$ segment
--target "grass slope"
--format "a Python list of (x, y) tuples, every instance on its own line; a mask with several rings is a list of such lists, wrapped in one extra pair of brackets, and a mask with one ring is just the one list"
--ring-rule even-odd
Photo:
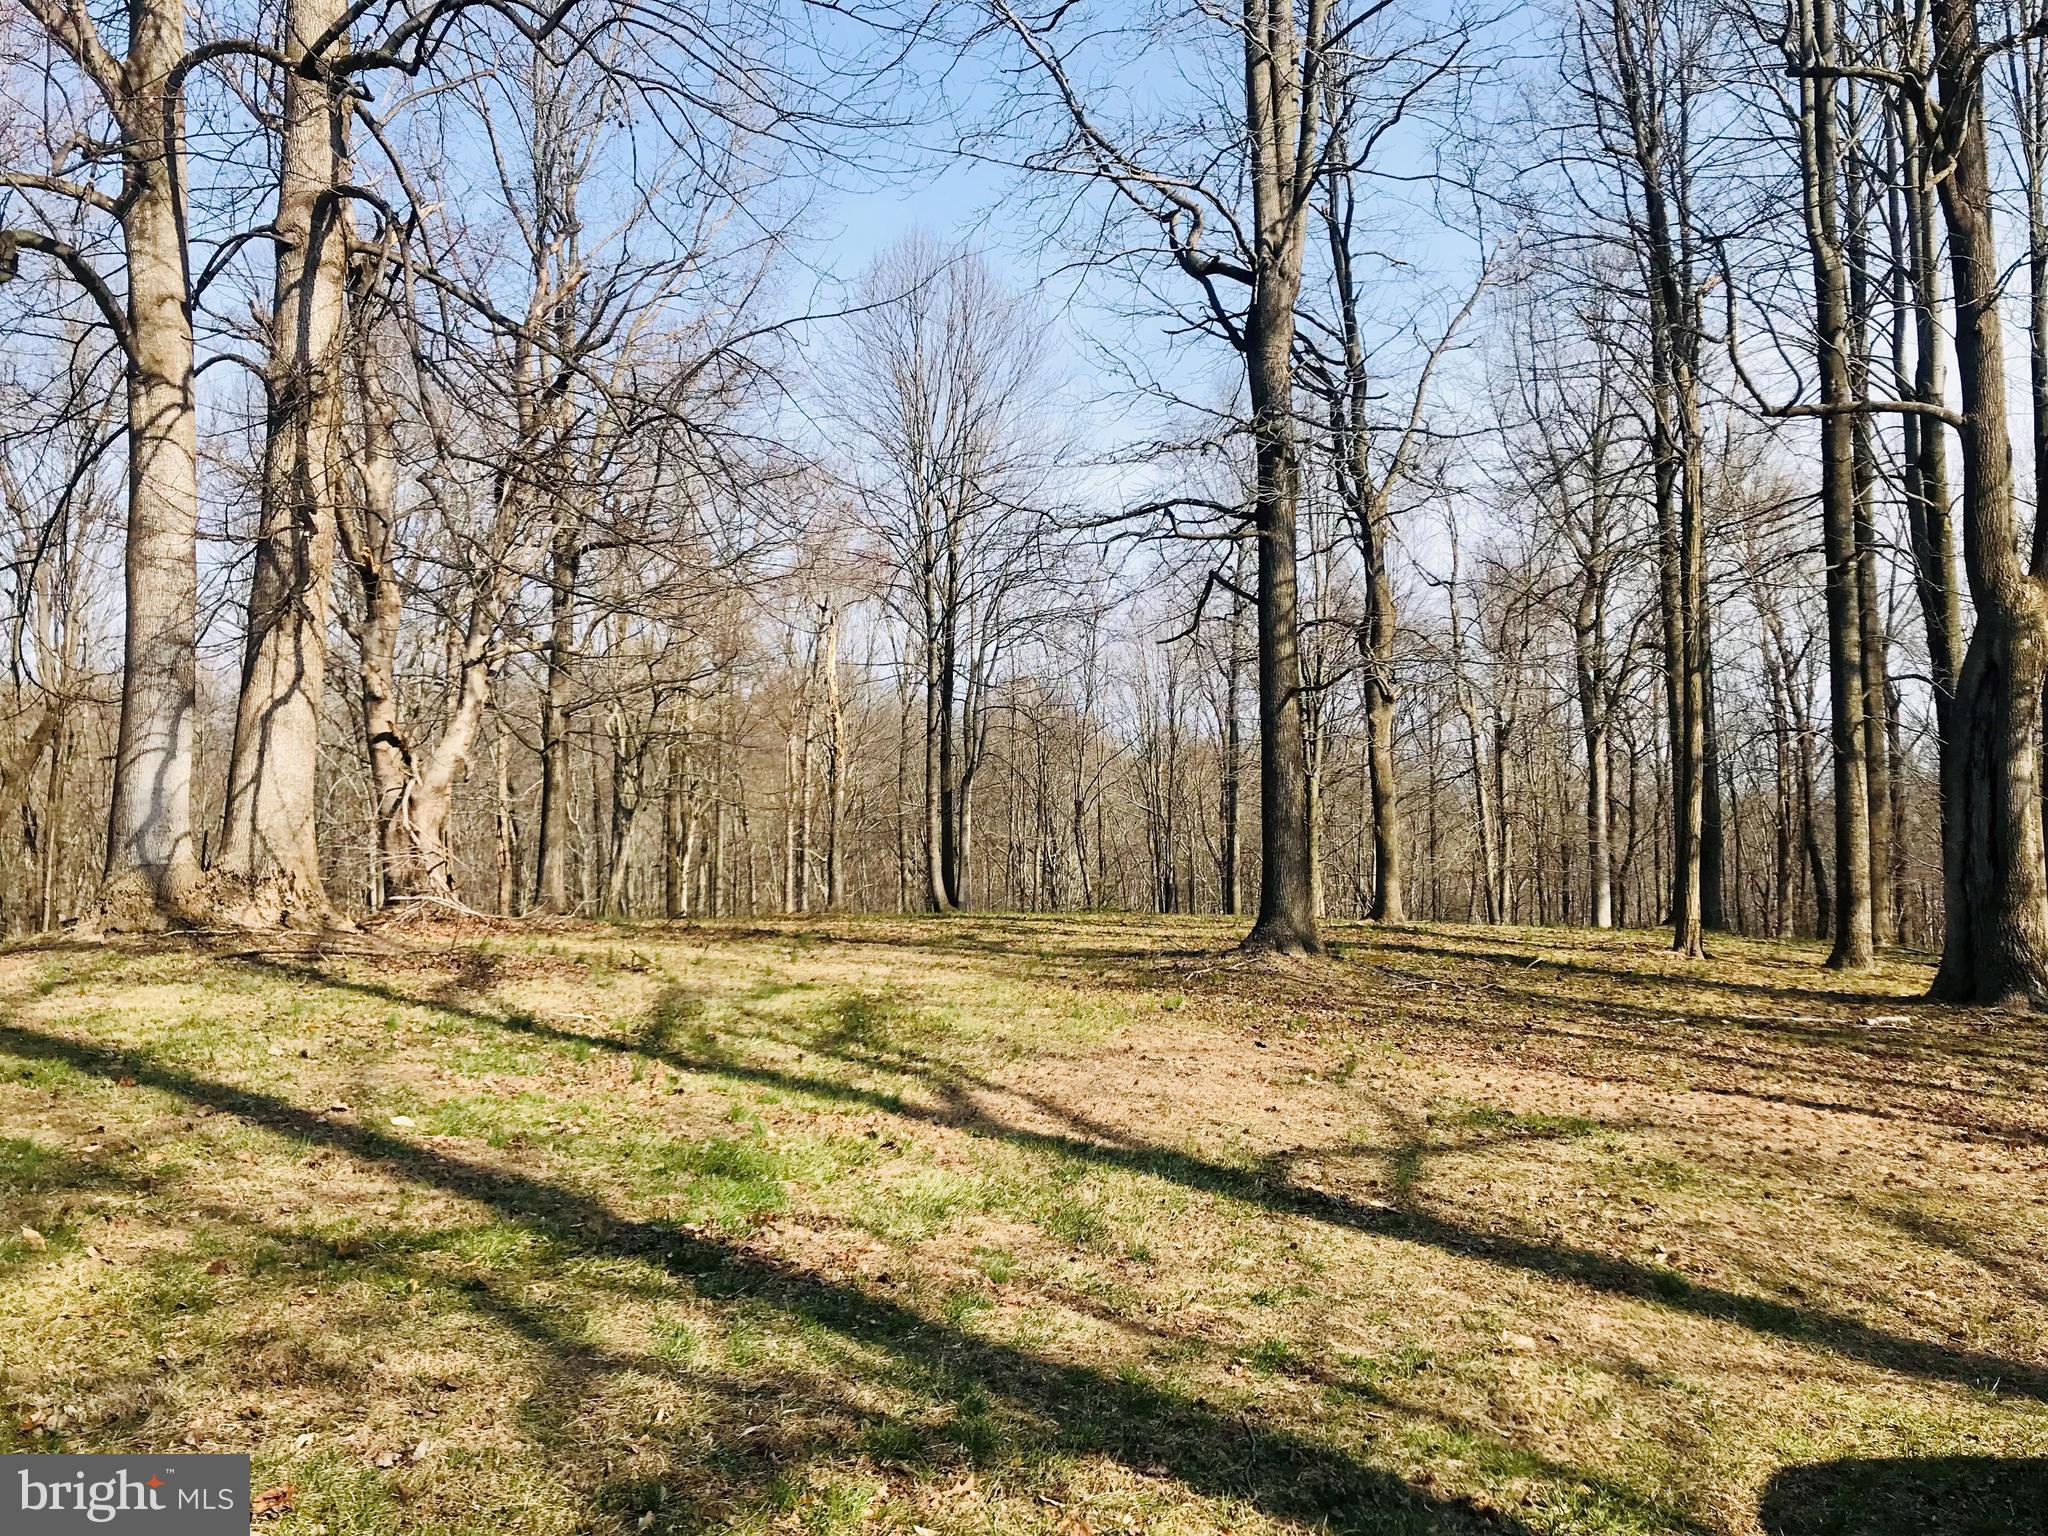
[(251, 1452), (260, 1483), (291, 1486), (263, 1525), (283, 1536), (385, 1533), (1110, 1532), (2035, 1532), (2048, 1515), (2048, 1028), (1922, 1006), (1916, 963), (1845, 982), (1808, 947), (1724, 942), (1707, 967), (1686, 967), (1647, 934), (1341, 928), (1332, 959), (1283, 967), (1236, 958), (1228, 926), (1199, 920), (983, 917), (667, 927), (452, 928), (388, 934), (341, 949), (209, 953), (186, 947), (81, 947), (0, 955), (0, 1451), (194, 1448)]

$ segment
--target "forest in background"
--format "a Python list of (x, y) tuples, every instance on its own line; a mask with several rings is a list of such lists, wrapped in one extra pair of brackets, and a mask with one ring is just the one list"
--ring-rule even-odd
[[(1484, 10), (1307, 0), (932, 8), (626, 0), (222, 3), (12, 0), (0, 29), (0, 452), (8, 670), (0, 908), (9, 927), (314, 923), (393, 907), (646, 916), (998, 907), (1255, 913), (1258, 944), (1313, 950), (1323, 916), (1670, 926), (1688, 954), (1712, 931), (1825, 935), (1852, 969), (1887, 942), (1943, 951), (1938, 992), (1964, 1001), (2048, 998), (2040, 711), (2048, 657), (2048, 520), (2033, 515), (2048, 442), (2048, 20), (2037, 3), (1616, 0)], [(936, 155), (995, 166), (1048, 283), (973, 237), (908, 230), (844, 280), (822, 280), (817, 230), (849, 179), (918, 176)]]

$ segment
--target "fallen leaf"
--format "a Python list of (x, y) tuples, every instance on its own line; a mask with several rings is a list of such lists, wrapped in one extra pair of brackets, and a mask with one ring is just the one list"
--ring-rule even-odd
[(47, 1247), (47, 1240), (41, 1232), (31, 1226), (24, 1224), (19, 1229), (20, 1238), (28, 1248), (34, 1251), (44, 1251)]
[(255, 1494), (251, 1501), (251, 1516), (259, 1518), (283, 1513), (293, 1508), (295, 1493), (291, 1484), (280, 1484)]

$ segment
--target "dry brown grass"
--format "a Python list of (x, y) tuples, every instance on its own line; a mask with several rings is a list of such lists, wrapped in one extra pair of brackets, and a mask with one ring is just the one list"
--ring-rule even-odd
[(423, 929), (322, 949), (230, 953), (163, 945), (18, 952), (0, 959), (0, 1449), (210, 1447), (252, 1452), (261, 1480), (294, 1486), (279, 1532), (932, 1531), (1994, 1532), (2042, 1530), (2048, 1478), (2048, 1028), (1918, 1004), (1926, 968), (1901, 958), (1870, 979), (1830, 976), (1809, 947), (1727, 942), (1704, 968), (1673, 959), (1651, 934), (1343, 928), (1329, 960), (1244, 961), (1220, 922), (1092, 917), (985, 917), (703, 926)]

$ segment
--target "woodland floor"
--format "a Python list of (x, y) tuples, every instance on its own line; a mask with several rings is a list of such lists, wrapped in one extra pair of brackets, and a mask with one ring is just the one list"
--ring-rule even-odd
[(1854, 982), (1824, 972), (1812, 947), (1724, 941), (1704, 968), (1673, 960), (1657, 935), (1340, 926), (1332, 959), (1285, 966), (1237, 958), (1234, 926), (1203, 920), (1009, 916), (674, 926), (396, 929), (320, 950), (81, 945), (0, 953), (0, 1450), (246, 1450), (278, 1536), (392, 1533), (1545, 1532), (2005, 1533), (2048, 1529), (2048, 1024), (1922, 1006), (1925, 965), (1903, 957)]

